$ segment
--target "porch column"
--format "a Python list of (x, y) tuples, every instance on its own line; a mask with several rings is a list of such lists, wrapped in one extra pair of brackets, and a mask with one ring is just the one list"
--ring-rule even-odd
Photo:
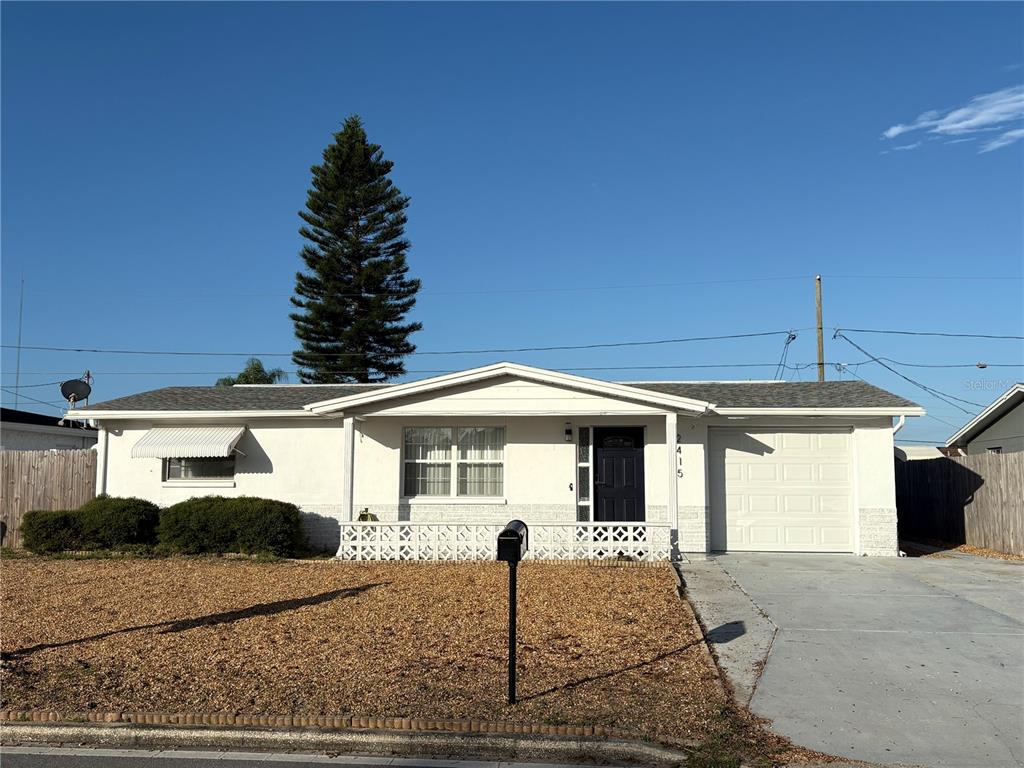
[(96, 455), (97, 460), (96, 465), (96, 474), (95, 491), (97, 496), (102, 495), (107, 493), (107, 468), (109, 437), (106, 427), (100, 426), (98, 433), (98, 439)]
[(343, 420), (343, 457), (342, 480), (342, 518), (351, 522), (354, 518), (353, 512), (354, 498), (354, 462), (355, 440), (355, 421), (353, 417), (347, 415)]
[(677, 466), (677, 414), (673, 412), (668, 412), (665, 418), (665, 424), (666, 456), (668, 476), (668, 515), (667, 520), (671, 526), (670, 538), (672, 547), (672, 556), (675, 560), (679, 551), (679, 538), (678, 533), (679, 525), (678, 489)]

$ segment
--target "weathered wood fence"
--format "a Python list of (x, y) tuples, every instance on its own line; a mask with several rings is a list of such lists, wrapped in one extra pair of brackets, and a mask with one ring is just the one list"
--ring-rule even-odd
[(935, 539), (955, 544), (967, 544), (1024, 556), (1024, 452), (1003, 454), (982, 454), (962, 457), (896, 462), (896, 487), (900, 537), (908, 540)]
[(0, 521), (5, 525), (4, 546), (18, 547), (22, 545), (20, 527), (25, 511), (45, 509), (75, 509), (95, 496), (96, 452), (92, 450), (62, 450), (30, 451), (0, 450)]

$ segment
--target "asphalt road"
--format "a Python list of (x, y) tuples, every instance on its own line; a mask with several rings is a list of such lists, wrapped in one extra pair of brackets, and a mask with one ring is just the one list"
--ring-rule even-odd
[(197, 751), (104, 749), (42, 747), (0, 747), (0, 767), (5, 768), (247, 768), (255, 766), (281, 768), (309, 768), (313, 766), (334, 766), (376, 768), (387, 766), (394, 768), (595, 768), (591, 766), (572, 766), (535, 763), (526, 763), (385, 758), (349, 756), (332, 756), (321, 754), (259, 753)]

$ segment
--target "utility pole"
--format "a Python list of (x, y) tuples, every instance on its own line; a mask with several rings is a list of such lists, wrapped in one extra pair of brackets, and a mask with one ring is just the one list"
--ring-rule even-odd
[(818, 382), (825, 382), (825, 369), (824, 360), (822, 306), (821, 281), (820, 273), (815, 279), (816, 322), (817, 332), (817, 366)]
[(16, 358), (16, 368), (14, 394), (14, 408), (17, 409), (19, 404), (20, 382), (20, 364), (22, 340), (22, 328), (24, 297), (24, 277), (22, 274), (20, 288), (19, 314), (18, 321), (18, 332)]

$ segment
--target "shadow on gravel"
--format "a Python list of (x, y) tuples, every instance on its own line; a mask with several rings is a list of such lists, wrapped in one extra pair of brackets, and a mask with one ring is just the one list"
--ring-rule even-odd
[(148, 630), (160, 630), (160, 634), (183, 632), (200, 627), (228, 624), (241, 620), (254, 617), (276, 615), (305, 607), (318, 605), (339, 599), (352, 598), (377, 587), (387, 586), (390, 582), (363, 584), (362, 585), (325, 592), (314, 595), (259, 604), (240, 609), (190, 618), (172, 620), (113, 630), (78, 639), (52, 643), (44, 643), (3, 653), (3, 660), (13, 660), (26, 657), (39, 651), (76, 645), (102, 640), (113, 636)]
[(704, 641), (702, 639), (693, 641), (677, 648), (663, 652), (647, 660), (605, 672), (581, 678), (558, 686), (554, 686), (539, 692), (519, 697), (519, 701), (527, 701), (537, 699), (557, 692), (571, 690), (595, 681), (610, 678), (623, 673), (643, 668), (660, 661), (681, 653)]

